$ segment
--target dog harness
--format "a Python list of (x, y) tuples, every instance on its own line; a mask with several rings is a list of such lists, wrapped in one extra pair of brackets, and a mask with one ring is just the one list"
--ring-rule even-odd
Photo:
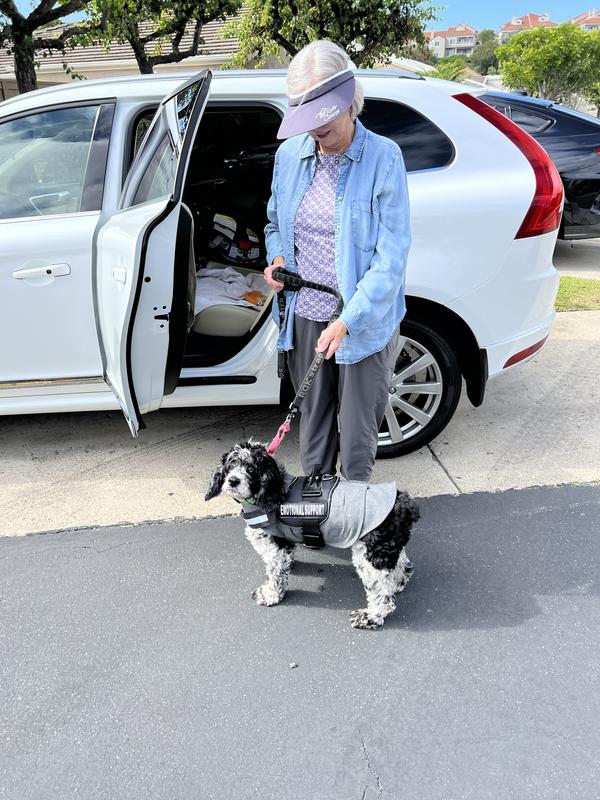
[(312, 548), (330, 546), (342, 549), (348, 548), (383, 522), (394, 506), (397, 492), (396, 483), (370, 484), (359, 481), (342, 481), (338, 476), (316, 475), (295, 477), (286, 473), (284, 477), (285, 496), (277, 509), (267, 510), (247, 501), (243, 501), (241, 514), (248, 526), (297, 544), (303, 543)]

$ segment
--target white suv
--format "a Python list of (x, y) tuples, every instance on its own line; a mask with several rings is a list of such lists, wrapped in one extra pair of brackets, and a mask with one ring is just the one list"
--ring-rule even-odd
[[(143, 426), (142, 415), (161, 407), (279, 403), (282, 388), (276, 370), (276, 329), (268, 309), (216, 303), (196, 312), (196, 272), (225, 266), (208, 253), (215, 214), (231, 216), (258, 234), (260, 255), (251, 266), (260, 273), (264, 264), (263, 229), (279, 120), (286, 106), (284, 71), (227, 71), (190, 77), (160, 75), (81, 82), (28, 93), (0, 104), (0, 414), (113, 409), (120, 405), (134, 434)], [(401, 145), (408, 173), (413, 241), (407, 268), (407, 314), (401, 329), (403, 344), (380, 437), (379, 455), (401, 455), (425, 445), (445, 427), (457, 406), (464, 377), (470, 402), (481, 405), (487, 380), (533, 355), (543, 344), (552, 326), (558, 277), (551, 261), (562, 207), (562, 185), (552, 162), (531, 137), (477, 98), (474, 88), (395, 72), (358, 71), (367, 98), (363, 120), (366, 127), (390, 137)]]

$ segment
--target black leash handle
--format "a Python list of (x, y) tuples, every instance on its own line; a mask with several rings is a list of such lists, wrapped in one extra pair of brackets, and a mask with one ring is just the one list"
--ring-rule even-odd
[(343, 306), (343, 299), (341, 293), (336, 289), (329, 286), (304, 279), (297, 274), (280, 267), (278, 267), (272, 273), (272, 279), (280, 282), (284, 284), (284, 288), (290, 291), (297, 291), (302, 288), (308, 288), (333, 295), (338, 301), (338, 306), (330, 319), (331, 322), (338, 317), (342, 310)]
[[(341, 294), (338, 290), (331, 287), (304, 279), (295, 273), (290, 272), (279, 267), (272, 271), (271, 278), (284, 284), (284, 288), (290, 291), (297, 291), (302, 288), (308, 288), (332, 295), (338, 300), (337, 305), (329, 320), (329, 324), (338, 319), (343, 309), (343, 299)], [(299, 406), (302, 400), (309, 392), (317, 372), (325, 359), (325, 350), (316, 353), (290, 406), (289, 420), (293, 419), (299, 411)], [(277, 296), (280, 321), (280, 328), (284, 328), (286, 301), (281, 290)], [(283, 379), (285, 372), (285, 353), (281, 350), (278, 355), (278, 376)]]

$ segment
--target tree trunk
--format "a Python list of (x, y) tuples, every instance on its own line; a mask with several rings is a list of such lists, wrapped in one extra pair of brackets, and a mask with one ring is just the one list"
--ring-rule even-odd
[(13, 29), (13, 43), (12, 47), (14, 56), (14, 63), (15, 75), (20, 93), (25, 93), (37, 89), (37, 77), (35, 69), (35, 51), (32, 36), (17, 29)]
[(142, 61), (138, 60), (138, 66), (141, 74), (153, 74), (153, 65), (147, 58)]
[(135, 22), (127, 31), (126, 37), (133, 51), (141, 74), (153, 74), (153, 66), (152, 59), (146, 54), (144, 42), (142, 41)]

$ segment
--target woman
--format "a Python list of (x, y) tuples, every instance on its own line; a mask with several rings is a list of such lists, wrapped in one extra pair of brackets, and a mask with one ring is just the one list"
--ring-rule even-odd
[(406, 174), (401, 152), (395, 143), (366, 129), (357, 118), (363, 107), (363, 93), (348, 65), (348, 55), (331, 41), (319, 40), (304, 47), (290, 62), (287, 79), (289, 104), (277, 136), (286, 140), (276, 152), (266, 234), (267, 255), (266, 283), (277, 292), (284, 287), (272, 278), (272, 271), (281, 265), (307, 279), (338, 288), (345, 302), (340, 319), (326, 325), (336, 302), (333, 297), (307, 289), (286, 294), (286, 317), (277, 347), (287, 352), (289, 371), (296, 390), (316, 351), (326, 351), (326, 358), (301, 409), (300, 438), (301, 460), (306, 475), (318, 464), (324, 472), (335, 473), (339, 454), (342, 475), (348, 479), (369, 481), (374, 465), (379, 429), (385, 414), (389, 388), (399, 345), (399, 324), (405, 313), (404, 286), (406, 261), (411, 241)]

